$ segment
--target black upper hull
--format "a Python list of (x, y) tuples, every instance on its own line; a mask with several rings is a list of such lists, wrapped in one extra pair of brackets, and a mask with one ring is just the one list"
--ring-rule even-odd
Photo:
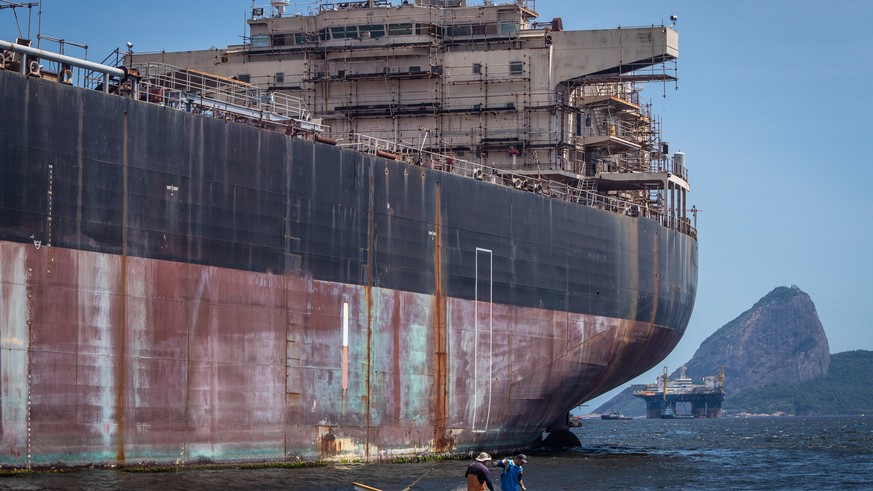
[(697, 273), (697, 240), (645, 218), (635, 218), (446, 173), (408, 165), (243, 125), (197, 116), (149, 104), (24, 78), (6, 71), (1, 88), (6, 111), (2, 123), (2, 167), (0, 171), (0, 239), (21, 242), (41, 241), (53, 246), (281, 274), (301, 271), (315, 279), (432, 294), (436, 288), (433, 231), (441, 227), (443, 293), (454, 298), (476, 298), (476, 248), (493, 251), (493, 302), (649, 322), (684, 329), (693, 308)]

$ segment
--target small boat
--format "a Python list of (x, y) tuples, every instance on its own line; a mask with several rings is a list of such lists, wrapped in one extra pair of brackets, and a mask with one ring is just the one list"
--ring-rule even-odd
[(382, 491), (381, 489), (368, 486), (360, 483), (352, 482), (354, 491)]
[(633, 419), (629, 416), (623, 415), (614, 409), (609, 413), (601, 414), (601, 418), (605, 420), (626, 420)]

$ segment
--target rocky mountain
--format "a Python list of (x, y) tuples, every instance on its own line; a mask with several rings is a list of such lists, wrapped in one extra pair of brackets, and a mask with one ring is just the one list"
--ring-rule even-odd
[[(716, 375), (720, 367), (724, 366), (727, 397), (724, 405), (725, 409), (742, 409), (731, 407), (730, 401), (744, 392), (776, 384), (787, 385), (799, 384), (828, 376), (830, 364), (829, 344), (814, 305), (808, 294), (794, 286), (776, 288), (735, 319), (723, 326), (703, 342), (693, 357), (686, 364), (688, 376), (697, 381), (708, 375)], [(601, 414), (615, 408), (630, 415), (643, 415), (644, 403), (633, 397), (629, 388), (594, 411)]]
[(693, 357), (686, 365), (688, 375), (695, 379), (716, 374), (720, 366), (725, 366), (726, 387), (730, 395), (735, 396), (751, 388), (756, 388), (777, 383), (792, 384), (816, 379), (828, 375), (830, 358), (828, 341), (813, 303), (808, 294), (795, 287), (779, 287), (767, 294), (751, 308), (721, 328), (703, 342)]

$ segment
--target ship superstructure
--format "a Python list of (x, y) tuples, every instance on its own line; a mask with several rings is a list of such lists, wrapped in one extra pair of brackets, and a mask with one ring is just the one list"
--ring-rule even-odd
[[(613, 195), (633, 204), (631, 212), (663, 216), (666, 224), (694, 234), (686, 198), (689, 187), (684, 152), (670, 153), (669, 144), (661, 140), (661, 124), (642, 97), (643, 83), (675, 81), (679, 34), (669, 25), (584, 31), (566, 31), (560, 18), (538, 23), (533, 1), (414, 0), (395, 3), (384, 0), (291, 3), (280, 0), (250, 10), (248, 43), (219, 50), (132, 55), (129, 64), (164, 63), (231, 77), (271, 91), (299, 96), (338, 141), (353, 141), (355, 133), (473, 162), (484, 168), (493, 168), (548, 181), (538, 189), (548, 193), (551, 183)], [(516, 181), (517, 186), (534, 188), (536, 181)]]

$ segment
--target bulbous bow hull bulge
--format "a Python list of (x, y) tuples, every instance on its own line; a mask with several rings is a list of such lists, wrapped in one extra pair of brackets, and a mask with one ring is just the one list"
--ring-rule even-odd
[(358, 457), (372, 459), (432, 452), (460, 452), (476, 448), (513, 449), (530, 444), (544, 428), (574, 406), (637, 376), (665, 357), (682, 336), (693, 308), (697, 274), (697, 240), (643, 217), (620, 214), (245, 126), (201, 117), (0, 71), (0, 95), (7, 112), (0, 121), (0, 303), (0, 397), (3, 465), (272, 460)]

